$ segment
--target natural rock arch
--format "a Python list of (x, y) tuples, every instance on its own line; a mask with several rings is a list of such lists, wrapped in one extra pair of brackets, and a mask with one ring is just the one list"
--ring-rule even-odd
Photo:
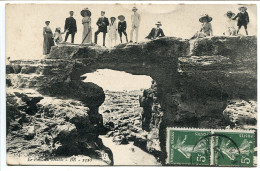
[[(122, 71), (137, 75), (147, 75), (156, 80), (158, 87), (159, 100), (164, 112), (163, 120), (160, 127), (160, 140), (163, 153), (161, 157), (163, 162), (166, 157), (165, 140), (166, 142), (166, 127), (178, 127), (221, 128), (227, 126), (223, 121), (222, 113), (228, 104), (228, 100), (238, 99), (251, 100), (256, 100), (256, 76), (257, 44), (256, 37), (252, 36), (246, 37), (214, 37), (192, 40), (185, 40), (177, 38), (164, 38), (138, 44), (123, 44), (109, 50), (98, 46), (90, 46), (62, 45), (53, 47), (51, 53), (46, 59), (39, 61), (13, 61), (13, 65), (9, 69), (9, 79), (12, 86), (34, 88), (44, 94), (55, 96), (65, 96), (67, 98), (73, 98), (84, 102), (95, 113), (104, 100), (104, 95), (103, 90), (90, 83), (83, 83), (81, 76), (86, 73), (105, 68)], [(27, 78), (23, 75), (28, 73), (40, 73), (39, 76), (30, 79), (28, 83), (23, 82)], [(19, 77), (20, 82), (13, 79)], [(73, 91), (64, 95), (61, 92), (69, 92)], [(62, 90), (59, 94), (56, 90)], [(37, 67), (32, 66), (37, 63)]]

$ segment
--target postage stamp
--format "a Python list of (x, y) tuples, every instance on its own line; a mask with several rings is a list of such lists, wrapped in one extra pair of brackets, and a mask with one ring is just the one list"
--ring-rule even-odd
[(168, 156), (167, 163), (171, 165), (190, 165), (213, 166), (254, 166), (254, 158), (255, 136), (255, 131), (251, 130), (225, 130), (205, 129), (171, 128), (167, 128), (167, 152)]

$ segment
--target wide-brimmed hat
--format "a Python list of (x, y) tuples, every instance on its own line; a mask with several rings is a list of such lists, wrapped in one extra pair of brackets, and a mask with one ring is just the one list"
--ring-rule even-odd
[(212, 17), (211, 17), (207, 14), (205, 14), (201, 16), (199, 20), (199, 21), (203, 23), (203, 19), (207, 19), (208, 22), (211, 22), (212, 21)]
[(105, 13), (106, 12), (102, 10), (101, 13)]
[(50, 21), (45, 21), (45, 23), (50, 23)]
[(125, 16), (121, 15), (119, 15), (118, 18), (120, 20), (124, 20), (125, 18)]
[(115, 20), (117, 19), (114, 17), (110, 17), (110, 20), (114, 19)]
[(227, 11), (229, 12), (225, 13), (224, 17), (225, 15), (226, 17), (230, 15), (232, 17), (236, 16), (234, 15), (236, 14), (231, 11)]
[(247, 7), (243, 6), (241, 7), (238, 8), (238, 9), (240, 12), (243, 7), (246, 11), (247, 9)]
[(161, 22), (159, 21), (154, 25), (158, 25), (162, 26)]
[(81, 16), (84, 17), (85, 17), (84, 14), (87, 13), (87, 16), (91, 17), (89, 16), (91, 16), (91, 12), (88, 8), (84, 8), (81, 12)]
[(134, 8), (133, 6), (132, 11), (137, 10), (138, 10), (135, 6)]

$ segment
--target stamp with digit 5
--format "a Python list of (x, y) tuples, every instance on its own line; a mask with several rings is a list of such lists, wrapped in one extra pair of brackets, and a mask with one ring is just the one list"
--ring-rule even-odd
[(229, 130), (207, 129), (180, 128), (167, 128), (167, 153), (168, 157), (167, 160), (167, 164), (172, 165), (188, 165), (211, 166), (250, 166), (248, 167), (256, 166), (254, 153), (255, 145), (255, 130)]

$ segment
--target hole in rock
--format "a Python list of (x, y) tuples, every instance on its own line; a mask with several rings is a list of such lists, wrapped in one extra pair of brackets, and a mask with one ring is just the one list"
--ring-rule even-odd
[(99, 108), (99, 112), (103, 117), (103, 122), (104, 126), (108, 129), (108, 134), (99, 136), (102, 138), (104, 145), (111, 149), (113, 153), (114, 163), (116, 165), (155, 165), (159, 164), (154, 156), (144, 151), (146, 147), (145, 143), (143, 147), (139, 146), (136, 137), (141, 136), (144, 132), (142, 125), (142, 117), (143, 107), (140, 107), (139, 96), (143, 96), (144, 89), (150, 89), (152, 85), (153, 80), (150, 76), (142, 75), (134, 75), (122, 71), (118, 71), (109, 69), (99, 69), (92, 73), (83, 74), (86, 78), (83, 82), (92, 82), (102, 87), (105, 93), (106, 97), (104, 102)]

